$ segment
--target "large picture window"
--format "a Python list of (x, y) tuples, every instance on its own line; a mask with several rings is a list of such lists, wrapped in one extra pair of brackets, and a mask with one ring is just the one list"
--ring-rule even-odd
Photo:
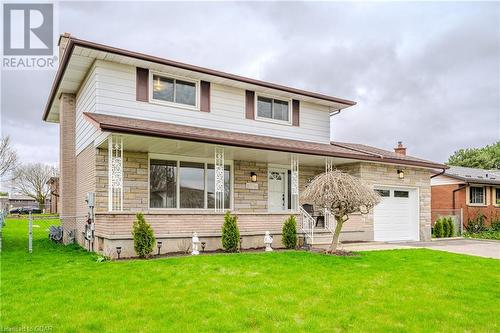
[(484, 205), (485, 203), (485, 188), (483, 187), (471, 186), (470, 189), (470, 204), (475, 204)]
[[(194, 209), (215, 208), (215, 179), (214, 164), (199, 162), (151, 159), (150, 162), (150, 208), (169, 208)], [(231, 166), (226, 164), (224, 175), (224, 207), (230, 210), (231, 202)]]
[(257, 114), (258, 118), (265, 118), (279, 121), (288, 122), (290, 118), (289, 111), (289, 103), (288, 101), (271, 98), (261, 96), (257, 96)]
[(177, 161), (150, 160), (150, 208), (177, 208)]
[(495, 188), (495, 204), (499, 206), (500, 206), (500, 188)]
[(196, 106), (196, 94), (197, 88), (195, 82), (191, 82), (174, 78), (167, 77), (154, 74), (152, 79), (153, 81), (152, 88), (152, 98), (156, 100), (181, 104), (192, 106)]
[(180, 162), (180, 208), (205, 208), (205, 163)]

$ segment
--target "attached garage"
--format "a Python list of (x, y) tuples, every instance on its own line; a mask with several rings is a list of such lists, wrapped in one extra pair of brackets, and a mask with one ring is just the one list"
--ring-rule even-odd
[(374, 208), (374, 241), (398, 241), (419, 240), (418, 197), (418, 191), (414, 188), (376, 187), (376, 191), (381, 195), (382, 199), (380, 203)]

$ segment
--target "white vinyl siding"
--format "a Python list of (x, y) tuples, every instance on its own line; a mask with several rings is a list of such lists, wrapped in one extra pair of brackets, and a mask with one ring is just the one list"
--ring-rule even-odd
[(103, 61), (96, 61), (96, 69), (98, 76), (97, 102), (96, 112), (106, 114), (151, 120), (223, 130), (315, 142), (329, 143), (330, 139), (329, 118), (329, 112), (328, 107), (305, 102), (301, 102), (300, 113), (300, 127), (284, 126), (280, 124), (261, 122), (245, 118), (245, 90), (238, 88), (211, 83), (211, 112), (201, 112), (168, 105), (161, 105), (136, 101), (136, 67)]
[(98, 84), (96, 68), (92, 67), (84, 81), (76, 97), (76, 127), (75, 131), (76, 139), (75, 146), (76, 144), (76, 156), (85, 148), (94, 141), (95, 138), (99, 135), (99, 131), (93, 124), (89, 122), (83, 114), (85, 112), (95, 112), (97, 107), (97, 86)]

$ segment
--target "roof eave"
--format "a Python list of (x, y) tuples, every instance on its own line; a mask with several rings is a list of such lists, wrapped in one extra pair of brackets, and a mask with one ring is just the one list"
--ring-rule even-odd
[(119, 48), (79, 39), (73, 37), (69, 37), (68, 43), (56, 74), (49, 96), (49, 98), (44, 111), (43, 120), (47, 121), (48, 116), (57, 92), (75, 46), (79, 46), (92, 49), (98, 51), (108, 52), (114, 54), (138, 59), (197, 72), (204, 74), (216, 76), (245, 83), (260, 86), (266, 88), (280, 90), (286, 92), (305, 96), (331, 102), (345, 105), (345, 108), (356, 105), (356, 102), (349, 100), (326, 95), (303, 90), (272, 83), (249, 78), (220, 71), (179, 62)]
[(169, 133), (148, 129), (147, 131), (142, 129), (128, 126), (123, 126), (101, 122), (92, 117), (92, 113), (83, 113), (95, 126), (101, 130), (116, 133), (140, 135), (189, 141), (194, 141), (215, 144), (220, 144), (239, 147), (296, 153), (316, 156), (320, 155), (364, 161), (419, 167), (431, 169), (441, 169), (447, 166), (440, 164), (396, 159), (379, 157), (374, 155), (368, 156), (360, 156), (359, 154), (341, 153), (334, 153), (326, 151), (319, 153), (315, 153), (304, 149), (296, 148), (285, 148), (277, 146), (270, 146), (256, 142), (250, 143), (214, 138), (209, 138), (202, 136)]

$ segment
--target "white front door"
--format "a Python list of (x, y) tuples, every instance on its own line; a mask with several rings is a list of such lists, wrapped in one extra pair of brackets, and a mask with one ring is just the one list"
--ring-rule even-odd
[(288, 199), (287, 192), (287, 178), (288, 174), (287, 170), (279, 169), (269, 169), (268, 174), (268, 202), (270, 211), (281, 211), (286, 210), (288, 206), (287, 203)]

